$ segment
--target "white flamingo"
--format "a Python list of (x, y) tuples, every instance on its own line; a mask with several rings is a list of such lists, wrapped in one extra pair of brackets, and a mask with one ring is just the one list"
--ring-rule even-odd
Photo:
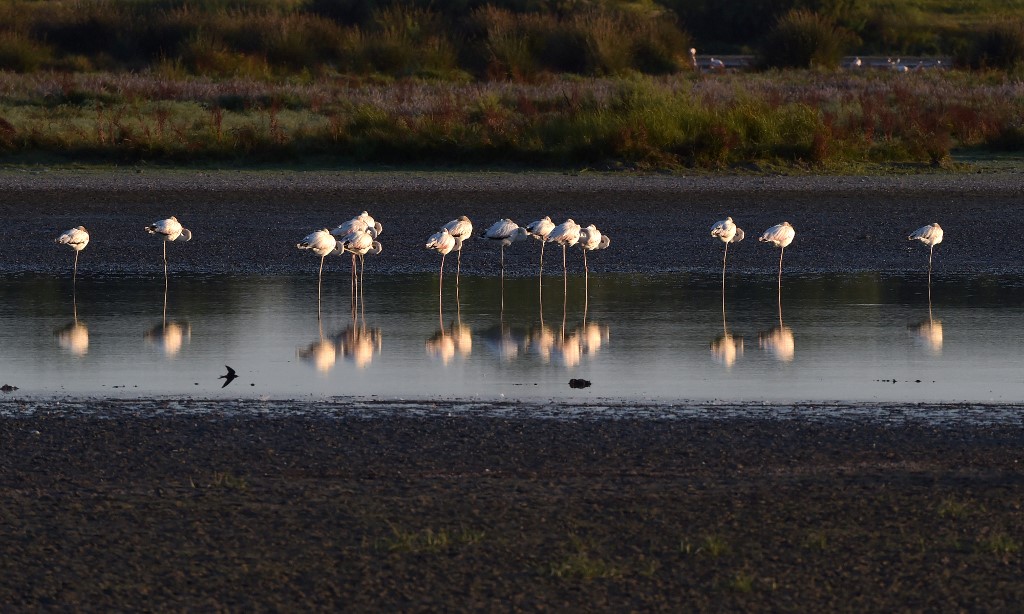
[(360, 215), (348, 220), (331, 231), (331, 234), (337, 238), (344, 237), (354, 232), (368, 232), (374, 239), (382, 233), (382, 225), (374, 220), (365, 210)]
[(943, 230), (938, 223), (934, 223), (921, 227), (914, 231), (908, 236), (908, 240), (919, 240), (930, 248), (928, 278), (930, 287), (930, 283), (932, 268), (932, 259), (934, 246), (942, 242), (943, 238)]
[(90, 238), (89, 233), (83, 225), (67, 230), (55, 239), (55, 243), (67, 245), (75, 251), (73, 281), (77, 279), (77, 264), (79, 252), (83, 250), (89, 242)]
[(323, 263), (325, 258), (334, 251), (337, 245), (337, 241), (327, 228), (308, 234), (300, 243), (295, 244), (298, 249), (310, 250), (315, 254), (321, 257), (320, 267), (318, 277), (318, 321), (320, 317), (321, 291)]
[(547, 238), (546, 241), (562, 246), (563, 250), (563, 275), (564, 285), (567, 285), (566, 249), (577, 244), (580, 238), (581, 231), (581, 227), (570, 218), (561, 224), (552, 229)]
[(521, 227), (510, 219), (505, 218), (497, 221), (485, 231), (481, 237), (489, 241), (500, 242), (501, 248), (501, 270), (503, 276), (504, 268), (504, 248), (510, 245), (514, 242), (529, 238), (530, 234), (526, 228)]
[(362, 294), (362, 285), (364, 266), (364, 259), (366, 254), (379, 255), (382, 251), (382, 246), (380, 242), (374, 240), (376, 234), (371, 232), (369, 228), (365, 231), (351, 233), (340, 241), (338, 246), (335, 250), (347, 251), (353, 254), (353, 270), (355, 270), (355, 257), (359, 256), (359, 270), (355, 285), (357, 301)]
[(436, 251), (442, 255), (439, 279), (439, 308), (442, 295), (443, 283), (443, 269), (445, 256), (453, 250), (460, 250), (462, 242), (462, 238), (457, 238), (451, 235), (447, 228), (443, 228), (442, 230), (430, 236), (427, 241), (425, 247)]
[(728, 251), (728, 247), (730, 243), (737, 243), (741, 241), (745, 238), (745, 234), (743, 230), (736, 226), (731, 217), (727, 217), (725, 220), (721, 220), (715, 223), (711, 228), (711, 237), (718, 237), (721, 241), (725, 243), (725, 249), (723, 257), (722, 280), (723, 294), (724, 292), (726, 264)]
[(589, 271), (586, 252), (601, 249), (606, 249), (610, 244), (610, 237), (601, 233), (592, 223), (589, 226), (581, 230), (578, 244), (581, 246), (583, 252), (585, 269), (585, 276), (588, 277)]
[(159, 236), (163, 241), (163, 252), (165, 275), (165, 281), (167, 276), (167, 255), (166, 246), (168, 241), (175, 241), (180, 238), (187, 242), (191, 240), (192, 234), (190, 230), (182, 226), (175, 216), (170, 217), (170, 218), (158, 221), (145, 227), (145, 230), (151, 234)]
[(458, 252), (457, 263), (457, 285), (458, 287), (461, 268), (461, 257), (462, 243), (466, 240), (472, 237), (473, 225), (467, 216), (463, 215), (458, 218), (447, 223), (442, 228), (448, 232), (458, 243), (454, 249)]
[(781, 293), (781, 281), (783, 257), (785, 248), (791, 244), (795, 236), (795, 231), (789, 222), (784, 222), (767, 229), (759, 239), (759, 242), (765, 242), (781, 248), (779, 266), (779, 274), (778, 281), (780, 295)]
[(544, 247), (548, 236), (555, 226), (549, 215), (545, 217), (534, 221), (526, 225), (527, 230), (533, 238), (539, 240), (541, 244), (540, 259), (540, 275), (542, 275), (543, 267), (543, 263)]

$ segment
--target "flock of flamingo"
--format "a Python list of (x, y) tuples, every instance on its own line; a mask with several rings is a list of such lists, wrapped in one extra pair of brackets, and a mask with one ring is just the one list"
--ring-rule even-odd
[[(610, 247), (610, 238), (591, 224), (583, 228), (571, 218), (556, 226), (548, 215), (524, 226), (520, 226), (508, 218), (500, 219), (478, 237), (484, 240), (500, 244), (502, 278), (504, 273), (504, 248), (515, 242), (532, 238), (541, 242), (539, 266), (542, 274), (544, 245), (550, 242), (563, 248), (563, 280), (567, 278), (566, 252), (569, 247), (580, 245), (583, 254), (585, 277), (589, 277), (586, 252)], [(348, 253), (352, 255), (352, 293), (357, 299), (362, 293), (361, 282), (365, 254), (381, 254), (383, 247), (377, 239), (384, 229), (366, 210), (332, 230), (325, 228), (312, 232), (296, 245), (297, 249), (308, 250), (321, 257), (318, 279), (318, 315), (320, 304), (323, 264), (327, 256)], [(458, 286), (462, 250), (465, 242), (473, 236), (473, 223), (464, 215), (447, 223), (428, 238), (425, 247), (442, 255), (439, 276), (439, 299), (443, 288), (444, 258), (454, 250), (458, 255), (456, 285)], [(144, 230), (162, 240), (165, 281), (167, 276), (167, 242), (179, 240), (190, 241), (193, 233), (173, 216), (145, 226)], [(784, 250), (794, 241), (797, 232), (788, 221), (768, 228), (758, 240), (780, 248), (778, 283), (781, 292)], [(745, 232), (736, 225), (730, 216), (711, 226), (711, 236), (719, 238), (724, 244), (722, 280), (724, 286), (729, 244), (743, 241)], [(930, 287), (934, 247), (943, 241), (943, 231), (937, 222), (917, 229), (908, 235), (908, 240), (918, 240), (929, 247), (928, 281)], [(75, 252), (73, 279), (77, 278), (78, 255), (88, 245), (90, 237), (84, 225), (63, 232), (56, 238), (55, 243), (69, 246)]]

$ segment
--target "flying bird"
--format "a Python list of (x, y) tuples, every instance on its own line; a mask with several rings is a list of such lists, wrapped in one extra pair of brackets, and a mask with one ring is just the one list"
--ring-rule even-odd
[(461, 267), (461, 258), (462, 242), (472, 237), (473, 227), (472, 223), (468, 217), (464, 215), (456, 219), (449, 222), (441, 228), (447, 230), (450, 235), (459, 242), (453, 249), (458, 252), (457, 269), (457, 286), (458, 286)]
[(502, 276), (504, 271), (504, 248), (512, 244), (513, 242), (527, 239), (530, 235), (527, 229), (519, 226), (510, 219), (505, 218), (497, 221), (485, 231), (481, 237), (489, 241), (500, 242), (501, 248), (501, 264)]
[(555, 226), (549, 215), (545, 217), (534, 221), (526, 225), (527, 230), (533, 238), (539, 240), (541, 244), (540, 259), (540, 273), (542, 276), (544, 247), (548, 236)]
[(90, 238), (89, 234), (84, 226), (80, 226), (67, 230), (55, 239), (55, 243), (67, 245), (73, 249), (75, 253), (73, 280), (77, 278), (77, 264), (79, 252), (83, 250), (89, 242)]
[(308, 234), (301, 242), (296, 244), (297, 249), (308, 250), (321, 257), (321, 262), (318, 277), (318, 319), (320, 319), (321, 291), (323, 262), (327, 255), (331, 254), (335, 249), (337, 245), (337, 241), (327, 228)]
[(725, 220), (721, 220), (715, 223), (711, 228), (711, 237), (717, 237), (726, 244), (723, 257), (722, 282), (724, 292), (726, 264), (729, 243), (737, 243), (741, 241), (745, 238), (745, 234), (743, 230), (736, 226), (731, 217), (727, 217)]
[(158, 221), (145, 227), (145, 230), (151, 234), (156, 235), (163, 240), (163, 251), (165, 274), (165, 279), (167, 276), (167, 257), (166, 246), (168, 241), (175, 241), (180, 238), (187, 242), (191, 240), (192, 234), (190, 230), (182, 226), (175, 216), (170, 217), (170, 218)]
[(784, 249), (791, 244), (795, 236), (795, 231), (789, 222), (784, 222), (767, 229), (759, 239), (759, 242), (765, 242), (781, 248), (779, 266), (779, 291), (781, 294), (781, 278)]
[(238, 377), (234, 369), (229, 366), (224, 365), (228, 372), (226, 374), (218, 377), (218, 379), (225, 379), (225, 381), (221, 388), (224, 388), (234, 380)]
[(911, 233), (908, 237), (909, 241), (919, 240), (930, 248), (929, 257), (929, 270), (928, 277), (930, 286), (932, 266), (932, 258), (934, 246), (942, 242), (943, 238), (943, 230), (938, 223), (933, 223), (919, 228)]
[(545, 241), (554, 243), (563, 247), (563, 274), (564, 284), (567, 284), (566, 248), (577, 244), (580, 238), (581, 227), (570, 218), (561, 224), (552, 229)]

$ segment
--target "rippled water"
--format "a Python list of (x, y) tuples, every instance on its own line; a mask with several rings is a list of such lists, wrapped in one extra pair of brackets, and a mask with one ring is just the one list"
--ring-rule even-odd
[[(463, 277), (456, 302), (454, 275), (446, 275), (443, 311), (439, 314), (436, 275), (366, 276), (364, 306), (352, 320), (348, 276), (329, 275), (324, 279), (323, 320), (318, 325), (315, 275), (299, 277), (171, 277), (164, 319), (164, 278), (79, 278), (73, 300), (71, 280), (52, 276), (12, 276), (0, 284), (0, 383), (18, 386), (13, 396), (159, 396), (303, 398), (330, 396), (376, 396), (384, 398), (541, 398), (683, 399), (743, 401), (831, 400), (1024, 401), (1022, 336), (1024, 279), (1003, 277), (936, 278), (930, 311), (925, 278), (868, 275), (796, 277), (783, 280), (781, 321), (774, 276), (729, 278), (724, 322), (720, 279), (685, 275), (594, 275), (586, 293), (583, 278), (571, 278), (564, 294), (561, 276), (545, 277), (542, 296), (537, 279), (506, 279), (486, 277)], [(222, 389), (224, 365), (231, 365), (240, 377)], [(589, 379), (591, 387), (570, 389), (569, 379)]]

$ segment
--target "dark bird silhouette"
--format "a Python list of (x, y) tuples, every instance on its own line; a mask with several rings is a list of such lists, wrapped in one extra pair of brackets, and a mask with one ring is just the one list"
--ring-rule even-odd
[(221, 376), (217, 379), (225, 379), (225, 381), (221, 388), (225, 387), (238, 377), (234, 369), (229, 366), (224, 365), (227, 370), (227, 374)]

